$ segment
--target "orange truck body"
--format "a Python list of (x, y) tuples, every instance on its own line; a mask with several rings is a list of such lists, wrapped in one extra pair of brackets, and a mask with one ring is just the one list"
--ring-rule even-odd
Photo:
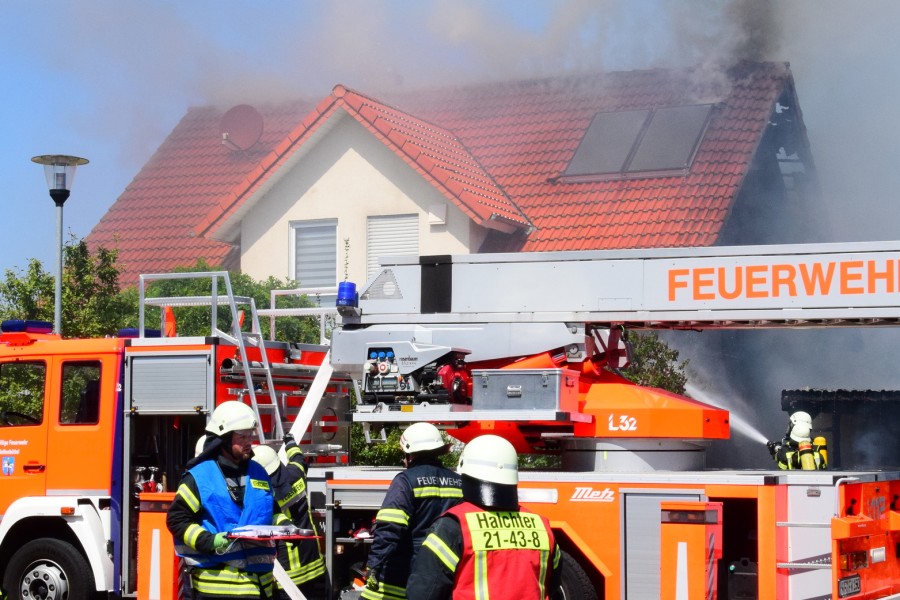
[[(207, 416), (219, 402), (238, 399), (248, 402), (248, 387), (235, 365), (242, 361), (238, 346), (223, 337), (63, 339), (54, 334), (13, 331), (0, 333), (0, 585), (6, 598), (26, 598), (60, 588), (71, 600), (99, 592), (121, 597), (162, 598), (176, 589), (172, 539), (165, 527), (165, 513), (186, 462), (194, 455), (194, 443), (204, 432)], [(295, 412), (311, 379), (307, 364), (289, 359), (291, 354), (319, 363), (324, 352), (321, 347), (266, 343), (281, 412)], [(272, 428), (276, 412), (267, 409), (268, 397), (262, 393), (257, 404), (263, 428)], [(322, 463), (339, 465), (346, 460), (346, 452), (323, 457)], [(249, 362), (260, 363), (260, 348), (246, 347)], [(317, 428), (333, 437), (336, 426)], [(334, 410), (320, 421), (335, 423)], [(41, 588), (42, 578), (52, 584)]]
[[(548, 518), (562, 547), (583, 568), (599, 598), (614, 600), (653, 598), (692, 599), (748, 597), (778, 599), (833, 597), (886, 598), (900, 592), (900, 562), (897, 555), (900, 531), (895, 528), (900, 513), (888, 507), (900, 487), (897, 473), (865, 473), (730, 471), (623, 473), (524, 472), (520, 474), (519, 494), (522, 504)], [(364, 542), (350, 535), (352, 528), (371, 519), (394, 472), (359, 467), (330, 472), (327, 484), (328, 524), (336, 534), (327, 540), (332, 570), (343, 572), (364, 556)], [(677, 512), (713, 512), (702, 521), (674, 521), (665, 515)], [(836, 508), (854, 505), (873, 515), (834, 515)], [(856, 477), (853, 482), (834, 483), (846, 476)], [(569, 593), (585, 592), (576, 586)]]
[[(802, 598), (900, 598), (900, 472), (712, 471), (703, 469), (703, 441), (729, 437), (729, 412), (676, 394), (634, 385), (615, 373), (627, 352), (613, 333), (632, 328), (748, 327), (776, 321), (786, 324), (878, 319), (900, 322), (900, 309), (877, 295), (894, 290), (900, 251), (890, 247), (885, 259), (866, 255), (874, 246), (861, 244), (841, 256), (842, 248), (793, 250), (781, 246), (762, 256), (744, 256), (744, 249), (668, 249), (646, 261), (636, 252), (477, 256), (435, 260), (404, 259), (385, 267), (359, 295), (369, 307), (337, 306), (345, 320), (326, 348), (244, 337), (230, 291), (233, 332), (213, 331), (206, 337), (175, 337), (164, 305), (160, 338), (140, 329), (137, 337), (68, 341), (46, 332), (4, 331), (0, 339), (0, 585), (9, 600), (46, 596), (47, 581), (71, 600), (85, 600), (95, 593), (154, 600), (180, 597), (179, 572), (165, 524), (165, 509), (211, 412), (221, 401), (242, 400), (257, 409), (265, 443), (280, 443), (279, 428), (290, 429), (316, 458), (310, 473), (311, 498), (322, 527), (328, 572), (336, 592), (353, 585), (355, 568), (364, 563), (370, 539), (357, 534), (370, 527), (396, 469), (348, 466), (349, 421), (371, 426), (429, 420), (463, 442), (483, 433), (503, 434), (522, 452), (536, 450), (561, 457), (561, 469), (521, 472), (519, 501), (549, 519), (566, 556), (565, 597), (613, 600), (743, 598), (798, 600)], [(502, 348), (494, 356), (460, 347), (469, 340)], [(462, 368), (447, 360), (473, 351)], [(251, 312), (251, 332), (260, 332), (257, 315)], [(514, 341), (529, 349), (503, 353)], [(359, 402), (351, 415), (350, 394)], [(452, 290), (437, 299), (426, 294)], [(219, 307), (214, 285), (211, 304)]]
[[(209, 411), (204, 394), (214, 403), (242, 397), (241, 385), (224, 375), (223, 362), (236, 360), (236, 347), (215, 339), (143, 339), (59, 340), (55, 335), (13, 334), (0, 335), (0, 377), (6, 364), (42, 364), (47, 369), (40, 423), (19, 422), (1, 427), (0, 452), (6, 470), (0, 478), (0, 563), (6, 585), (14, 579), (8, 569), (22, 563), (16, 555), (24, 549), (31, 559), (43, 559), (26, 542), (50, 538), (78, 552), (87, 575), (71, 582), (118, 596), (152, 600), (178, 597), (178, 567), (165, 524), (165, 509)], [(625, 599), (667, 595), (668, 571), (687, 564), (689, 580), (715, 575), (722, 590), (729, 584), (729, 566), (743, 561), (755, 567), (751, 585), (760, 598), (801, 598), (800, 590), (822, 587), (846, 590), (846, 597), (881, 598), (900, 593), (897, 549), (900, 544), (900, 512), (895, 510), (900, 484), (898, 473), (661, 471), (626, 473), (564, 471), (522, 474), (520, 493), (523, 504), (549, 518), (564, 549), (583, 569), (600, 598)], [(340, 465), (345, 458), (312, 467), (310, 484), (323, 521), (329, 571), (336, 587), (352, 584), (351, 560), (366, 550), (363, 542), (346, 536), (353, 525), (369, 524), (395, 471)], [(722, 508), (712, 544), (718, 549), (709, 562), (680, 561), (676, 549), (683, 544), (689, 557), (709, 550), (699, 547), (697, 524), (669, 532), (661, 521), (660, 502), (714, 503)], [(98, 405), (90, 422), (61, 423), (65, 366), (94, 367), (100, 375)], [(142, 358), (162, 364), (158, 368), (177, 380), (183, 364), (199, 358), (211, 367), (199, 369), (200, 380), (186, 379), (163, 385), (162, 396), (180, 393), (176, 386), (191, 386), (197, 401), (189, 406), (148, 409), (159, 398), (142, 396), (139, 380), (149, 375), (139, 368)], [(578, 394), (579, 411), (585, 411), (597, 394), (622, 395), (621, 409), (654, 411), (668, 395), (603, 377), (596, 384), (609, 386), (605, 393), (592, 386)], [(156, 490), (136, 481), (131, 472), (143, 461), (153, 463), (155, 453), (173, 455), (161, 461)], [(473, 431), (498, 431), (514, 438), (522, 428), (503, 421), (478, 421)], [(341, 415), (316, 420), (321, 431), (332, 432)], [(278, 384), (281, 389), (307, 390), (309, 379)], [(276, 347), (270, 351), (272, 361), (285, 361), (290, 349)], [(697, 405), (699, 415), (720, 416), (717, 410)], [(475, 436), (468, 425), (457, 425), (454, 431)], [(692, 427), (698, 417), (686, 414), (683, 427)], [(687, 411), (693, 401), (675, 402)], [(288, 401), (300, 405), (301, 391)]]

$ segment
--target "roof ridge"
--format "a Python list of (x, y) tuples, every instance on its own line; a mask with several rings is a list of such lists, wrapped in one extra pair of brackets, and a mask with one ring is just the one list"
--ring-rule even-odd
[(438, 130), (445, 132), (450, 136), (458, 139), (458, 135), (447, 128), (427, 119), (414, 114), (407, 109), (400, 108), (392, 103), (385, 101), (368, 94), (363, 93), (351, 88), (338, 84), (335, 88), (335, 92), (340, 88), (341, 93), (335, 97), (339, 98), (343, 98), (348, 94), (356, 95), (373, 103), (390, 109), (396, 112), (413, 118), (422, 123), (428, 124)]
[[(488, 191), (493, 191), (493, 199), (502, 198), (507, 202), (506, 218), (530, 227), (534, 226), (528, 216), (493, 177), (490, 172), (464, 143), (458, 134), (447, 128), (435, 124), (412, 113), (365, 94), (359, 93), (340, 84), (334, 88), (333, 95), (341, 102), (345, 103), (345, 110), (352, 109), (354, 114), (365, 122), (422, 173), (429, 177), (462, 206), (468, 205), (456, 190), (457, 186), (436, 175), (433, 167), (429, 168), (418, 159), (423, 152), (431, 159), (437, 158), (442, 147), (445, 158), (435, 165), (442, 170), (457, 175), (453, 180)], [(380, 118), (392, 122), (378, 107), (389, 109), (395, 118), (401, 119), (405, 117), (405, 123), (414, 129), (416, 125), (424, 125), (452, 143), (451, 147), (437, 145), (413, 130), (403, 132), (393, 127), (390, 132), (381, 130), (376, 123)], [(419, 153), (414, 156), (404, 148), (405, 143), (400, 143), (390, 136), (394, 132), (419, 149)], [(365, 100), (370, 108), (379, 114), (373, 118), (367, 117), (363, 112), (364, 104), (351, 101), (352, 95)], [(458, 168), (448, 170), (448, 166), (460, 167), (464, 157), (471, 166), (468, 177), (464, 179), (465, 173)], [(487, 219), (475, 208), (468, 207), (483, 222), (490, 220), (490, 214)], [(471, 183), (472, 179), (490, 184), (477, 186)]]

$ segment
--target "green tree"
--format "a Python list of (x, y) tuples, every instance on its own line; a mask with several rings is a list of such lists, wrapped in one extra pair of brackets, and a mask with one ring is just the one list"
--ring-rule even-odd
[[(96, 337), (114, 334), (126, 321), (129, 313), (136, 312), (119, 292), (117, 260), (118, 251), (99, 248), (92, 254), (83, 240), (71, 239), (64, 247), (62, 298), (62, 335), (66, 337)], [(53, 321), (55, 304), (55, 276), (44, 270), (39, 260), (31, 259), (24, 273), (19, 274), (7, 268), (4, 281), (0, 281), (0, 316), (4, 319), (27, 319)]]
[[(85, 241), (72, 238), (64, 247), (62, 314), (62, 336), (67, 337), (99, 337), (116, 334), (119, 329), (139, 326), (138, 291), (135, 287), (119, 290), (118, 252), (101, 247), (91, 253)], [(24, 319), (52, 321), (54, 317), (55, 297), (55, 276), (44, 269), (40, 261), (32, 258), (22, 274), (7, 268), (4, 280), (0, 281), (0, 319)], [(296, 288), (296, 283), (271, 277), (263, 281), (256, 281), (243, 273), (229, 273), (234, 295), (252, 298), (257, 308), (269, 307), (271, 290)], [(189, 279), (171, 279), (150, 282), (145, 291), (146, 298), (197, 296), (211, 296), (211, 279), (198, 277)], [(316, 344), (319, 340), (319, 322), (317, 317), (276, 318), (276, 339)], [(208, 335), (211, 329), (211, 310), (209, 306), (174, 308), (179, 335)], [(304, 296), (284, 296), (279, 299), (278, 308), (313, 307), (316, 303)], [(220, 330), (228, 331), (232, 322), (228, 307), (220, 306), (217, 310), (217, 325)], [(160, 326), (161, 311), (150, 307), (145, 314), (145, 328), (156, 328)], [(176, 272), (197, 272), (220, 271), (201, 260), (191, 267)], [(244, 330), (250, 327), (249, 306), (242, 306), (246, 314)], [(224, 285), (220, 280), (217, 294), (224, 297), (227, 292)], [(268, 337), (268, 321), (260, 323), (264, 336)]]
[(376, 429), (374, 425), (369, 437), (375, 440), (370, 443), (365, 438), (363, 424), (354, 424), (351, 429), (351, 443), (350, 454), (353, 464), (360, 465), (400, 466), (403, 455), (399, 442), (402, 429), (395, 425), (385, 425), (383, 430), (386, 441), (381, 441), (381, 430)]
[(9, 268), (5, 272), (5, 280), (0, 282), (0, 319), (26, 319), (52, 321), (54, 317), (54, 310), (55, 292), (53, 276), (44, 270), (41, 262), (36, 259), (31, 259), (23, 273), (19, 274)]
[[(382, 466), (401, 466), (404, 454), (400, 447), (400, 436), (407, 425), (384, 425), (383, 430), (376, 429), (377, 425), (373, 426), (369, 438), (376, 440), (370, 443), (366, 441), (362, 424), (355, 424), (352, 429), (350, 454), (353, 464), (359, 465)], [(443, 437), (450, 445), (450, 452), (441, 457), (441, 462), (448, 468), (455, 469), (457, 464), (460, 451), (460, 444), (452, 437), (444, 433)]]
[(640, 333), (630, 333), (629, 339), (633, 349), (633, 355), (632, 364), (626, 369), (621, 372), (623, 376), (637, 384), (644, 386), (660, 388), (678, 394), (685, 394), (685, 386), (687, 382), (686, 369), (689, 360), (679, 361), (679, 352), (669, 346), (665, 341), (660, 339), (658, 333), (654, 331)]

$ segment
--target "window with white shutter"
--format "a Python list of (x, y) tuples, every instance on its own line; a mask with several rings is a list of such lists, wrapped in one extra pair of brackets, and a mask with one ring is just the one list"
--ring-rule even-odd
[(330, 219), (292, 223), (293, 237), (294, 278), (302, 288), (321, 287), (337, 287), (338, 272), (337, 219)]
[(418, 214), (407, 215), (369, 216), (367, 222), (367, 278), (371, 278), (379, 270), (379, 258), (383, 256), (419, 255), (419, 237)]

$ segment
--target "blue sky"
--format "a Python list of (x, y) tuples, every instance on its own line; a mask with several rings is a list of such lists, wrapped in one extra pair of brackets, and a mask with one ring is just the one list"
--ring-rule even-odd
[(48, 271), (55, 272), (56, 214), (40, 167), (29, 161), (33, 155), (54, 153), (75, 154), (91, 161), (79, 170), (65, 213), (65, 236), (85, 237), (190, 107), (210, 103), (224, 106), (307, 95), (318, 99), (339, 82), (374, 93), (380, 88), (544, 75), (588, 69), (627, 69), (718, 62), (745, 56), (791, 62), (823, 187), (823, 203), (844, 239), (900, 239), (894, 198), (899, 187), (900, 123), (895, 106), (900, 90), (898, 71), (900, 4), (886, 0), (846, 3), (839, 0), (795, 0), (791, 2), (756, 0), (571, 0), (287, 1), (190, 0), (133, 2), (118, 0), (0, 0), (0, 182), (3, 231), (0, 235), (0, 271), (24, 268), (32, 257), (41, 260)]

